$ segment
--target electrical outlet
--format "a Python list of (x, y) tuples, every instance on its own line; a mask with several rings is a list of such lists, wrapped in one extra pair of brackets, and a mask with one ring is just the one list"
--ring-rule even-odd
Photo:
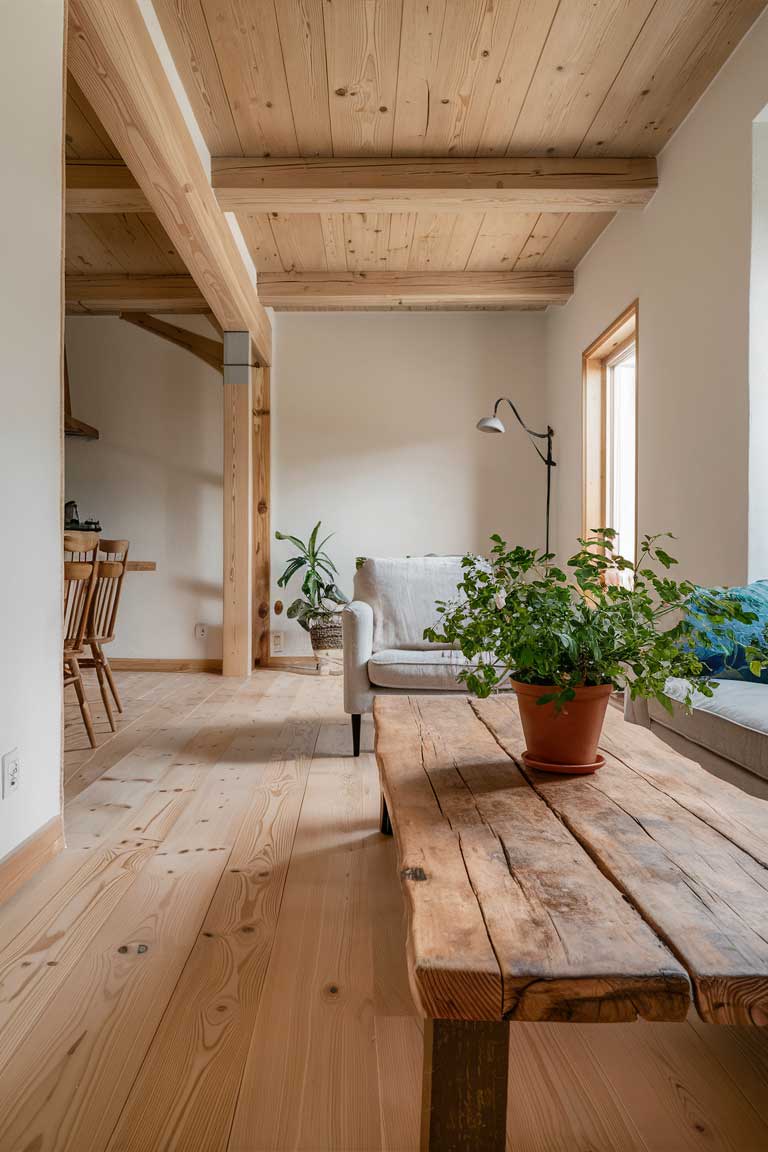
[(6, 753), (2, 758), (2, 798), (4, 799), (19, 790), (21, 782), (21, 762), (18, 749), (14, 749)]
[(283, 652), (284, 640), (284, 633), (281, 631), (273, 631), (271, 635), (271, 650), (273, 654), (279, 654)]
[(208, 626), (204, 623), (197, 623), (194, 632), (196, 640), (205, 640), (208, 635)]

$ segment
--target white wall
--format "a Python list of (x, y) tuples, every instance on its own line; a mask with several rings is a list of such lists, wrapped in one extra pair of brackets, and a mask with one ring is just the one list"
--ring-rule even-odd
[[(517, 542), (543, 545), (545, 468), (509, 412), (507, 436), (487, 436), (475, 431), (475, 423), (502, 393), (510, 395), (531, 427), (546, 425), (543, 388), (545, 313), (382, 313), (279, 313), (274, 320), (272, 527), (305, 538), (317, 519), (337, 534), (330, 544), (344, 591), (351, 596), (355, 557), (462, 552), (484, 548), (495, 530)], [(297, 580), (283, 593), (274, 582), (292, 551), (290, 544), (273, 543), (273, 596), (288, 604), (300, 592)], [(286, 631), (286, 652), (310, 652), (305, 633), (284, 618), (273, 618), (273, 627)]]
[(59, 812), (61, 756), (61, 677), (60, 410), (63, 0), (3, 0), (0, 7), (0, 142), (4, 176), (0, 184), (0, 449), (0, 491), (3, 500), (4, 538), (0, 568), (0, 755), (17, 746), (22, 760), (22, 784), (17, 794), (0, 802), (0, 859)]
[(739, 583), (747, 577), (748, 469), (748, 380), (752, 122), (768, 101), (768, 19), (761, 17), (659, 158), (660, 188), (644, 212), (617, 216), (577, 270), (575, 296), (563, 310), (548, 313), (548, 414), (558, 433), (558, 543), (563, 554), (572, 547), (581, 526), (581, 351), (637, 296), (640, 300), (639, 453), (639, 532), (671, 530), (680, 537), (674, 549), (681, 561), (681, 572), (707, 583)]
[(750, 397), (749, 500), (749, 580), (768, 578), (768, 338), (768, 197), (768, 112), (764, 112), (753, 131), (753, 196), (750, 316)]
[[(221, 658), (223, 420), (222, 416), (222, 375), (182, 349), (114, 317), (69, 317), (65, 328), (73, 415), (99, 429), (99, 441), (66, 439), (66, 497), (77, 501), (81, 518), (98, 517), (106, 537), (129, 539), (131, 558), (157, 561), (157, 572), (128, 574), (123, 592), (117, 636), (109, 655), (144, 658)], [(165, 319), (210, 337), (215, 334), (203, 318), (190, 316)], [(193, 633), (197, 622), (209, 624), (207, 640), (197, 640)]]

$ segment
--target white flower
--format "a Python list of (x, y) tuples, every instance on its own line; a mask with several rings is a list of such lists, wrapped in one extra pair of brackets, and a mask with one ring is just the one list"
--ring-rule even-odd
[(506, 591), (503, 589), (497, 591), (494, 598), (497, 610), (501, 611), (504, 607), (506, 603)]

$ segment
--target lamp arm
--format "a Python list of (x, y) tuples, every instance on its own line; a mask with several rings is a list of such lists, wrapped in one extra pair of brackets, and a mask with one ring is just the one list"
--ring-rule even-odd
[[(500, 397), (494, 404), (493, 416), (497, 416), (499, 407), (504, 401), (508, 404), (518, 422), (530, 438), (537, 453), (545, 464), (549, 467), (553, 467), (557, 465), (552, 457), (552, 439), (554, 432), (552, 428), (548, 426), (547, 431), (542, 433), (530, 429), (525, 423), (513, 402), (507, 397)], [(545, 456), (533, 439), (544, 439), (548, 441), (547, 453)]]

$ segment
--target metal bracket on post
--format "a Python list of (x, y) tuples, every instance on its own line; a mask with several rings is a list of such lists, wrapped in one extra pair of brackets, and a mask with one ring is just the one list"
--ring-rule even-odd
[(251, 378), (251, 369), (256, 366), (253, 358), (251, 337), (249, 331), (236, 331), (234, 332), (224, 332), (223, 361), (223, 374), (225, 383), (234, 384), (247, 384)]

